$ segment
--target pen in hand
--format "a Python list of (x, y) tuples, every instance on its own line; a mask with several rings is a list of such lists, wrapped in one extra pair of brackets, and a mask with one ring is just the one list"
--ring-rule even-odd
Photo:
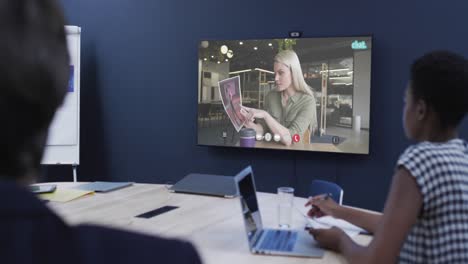
[(330, 193), (326, 193), (326, 194), (314, 197), (315, 198), (308, 199), (310, 200), (306, 203), (306, 207), (308, 205), (312, 205), (312, 209), (311, 209), (308, 214), (311, 218), (312, 217), (318, 218), (323, 216), (326, 215), (318, 206), (313, 204), (313, 201), (321, 201), (328, 200), (333, 195)]

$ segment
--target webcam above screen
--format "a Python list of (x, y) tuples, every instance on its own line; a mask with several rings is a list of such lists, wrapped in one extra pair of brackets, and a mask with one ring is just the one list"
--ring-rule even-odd
[(364, 154), (369, 154), (371, 62), (372, 36), (313, 38), (299, 38), (303, 32), (295, 31), (299, 36), (286, 39), (212, 40), (202, 40), (199, 44), (199, 55), (198, 110), (197, 127), (198, 145), (312, 151)]

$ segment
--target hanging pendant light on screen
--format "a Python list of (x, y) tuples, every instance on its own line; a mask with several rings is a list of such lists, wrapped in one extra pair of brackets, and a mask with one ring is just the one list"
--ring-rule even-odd
[(207, 41), (201, 41), (201, 47), (206, 48), (208, 48), (209, 44), (209, 42)]
[(223, 54), (227, 54), (228, 51), (228, 47), (226, 45), (222, 45), (220, 49), (221, 53)]

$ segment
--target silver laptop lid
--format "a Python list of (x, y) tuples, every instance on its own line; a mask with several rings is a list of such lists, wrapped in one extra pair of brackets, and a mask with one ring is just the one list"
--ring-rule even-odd
[(257, 201), (255, 184), (253, 172), (251, 166), (248, 166), (240, 172), (235, 176), (235, 180), (238, 191), (240, 198), (241, 205), (246, 232), (249, 243), (249, 247), (252, 248), (263, 227), (261, 217), (259, 210)]
[(218, 196), (225, 197), (235, 197), (237, 193), (237, 190), (232, 176), (214, 175), (207, 174), (191, 173), (186, 176), (171, 187), (170, 190), (175, 192), (208, 195)]

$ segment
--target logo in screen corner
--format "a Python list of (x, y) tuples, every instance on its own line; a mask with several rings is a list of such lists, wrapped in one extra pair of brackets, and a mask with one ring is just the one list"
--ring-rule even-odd
[(365, 41), (361, 41), (355, 40), (354, 42), (353, 40), (351, 47), (353, 48), (351, 49), (358, 50), (363, 50), (367, 49), (367, 46)]

